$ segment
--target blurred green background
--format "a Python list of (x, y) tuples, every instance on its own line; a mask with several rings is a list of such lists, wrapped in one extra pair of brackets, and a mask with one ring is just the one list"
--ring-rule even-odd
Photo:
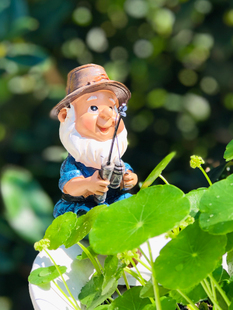
[(133, 166), (141, 182), (145, 179), (152, 169), (172, 150), (178, 153), (164, 173), (169, 182), (179, 187), (186, 192), (200, 186), (207, 186), (206, 182), (199, 172), (189, 167), (189, 157), (194, 154), (202, 156), (211, 167), (221, 164), (226, 145), (233, 136), (233, 2), (225, 0), (108, 0), (0, 0), (0, 138), (1, 194), (0, 237), (0, 310), (31, 310), (32, 306), (29, 297), (27, 285), (27, 278), (36, 253), (33, 248), (33, 242), (41, 238), (52, 217), (53, 206), (60, 197), (60, 192), (57, 186), (60, 166), (65, 154), (58, 137), (59, 122), (49, 119), (50, 109), (65, 96), (66, 78), (68, 72), (76, 66), (92, 62), (104, 66), (110, 78), (125, 83), (132, 93), (127, 116), (125, 122), (128, 130), (129, 146), (123, 159)]

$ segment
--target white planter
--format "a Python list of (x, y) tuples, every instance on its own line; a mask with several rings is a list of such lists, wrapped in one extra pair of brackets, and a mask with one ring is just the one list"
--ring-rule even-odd
[[(89, 279), (95, 270), (93, 266), (89, 260), (78, 261), (75, 258), (83, 252), (77, 244), (67, 249), (62, 246), (54, 251), (49, 251), (55, 262), (59, 265), (67, 267), (67, 272), (63, 275), (70, 290), (74, 297), (76, 298), (79, 305), (78, 296), (82, 288)], [(73, 308), (53, 283), (40, 286), (29, 284), (29, 290), (31, 299), (35, 310), (73, 310)], [(164, 237), (164, 235), (159, 236), (149, 240), (152, 249), (153, 259), (154, 259), (158, 256), (160, 251), (169, 240)], [(42, 267), (45, 267), (53, 265), (49, 258), (43, 250), (37, 256), (33, 264), (32, 270)], [(138, 263), (138, 268), (145, 280), (149, 280), (151, 276), (150, 272), (145, 267)], [(129, 285), (134, 286), (139, 285), (135, 278), (127, 274)], [(63, 283), (59, 277), (55, 280), (62, 290), (63, 290), (67, 293)], [(143, 243), (142, 249), (149, 258), (147, 245)], [(99, 256), (100, 262), (103, 263), (105, 259), (105, 256)], [(89, 243), (86, 241), (82, 241), (83, 245), (87, 247)], [(123, 279), (119, 279), (119, 284), (125, 284)], [(142, 260), (146, 263), (146, 259), (142, 256)], [(81, 308), (85, 310), (85, 307)]]

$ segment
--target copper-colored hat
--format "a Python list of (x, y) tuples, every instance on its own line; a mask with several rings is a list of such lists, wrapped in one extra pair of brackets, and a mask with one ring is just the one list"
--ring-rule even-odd
[(123, 103), (127, 103), (131, 96), (129, 89), (123, 84), (114, 80), (110, 80), (105, 71), (103, 67), (95, 64), (88, 64), (76, 68), (69, 72), (67, 80), (67, 87), (66, 89), (67, 93), (66, 97), (57, 104), (51, 111), (50, 116), (56, 118), (60, 110), (64, 107), (68, 107), (73, 100), (84, 94), (96, 91), (103, 89), (106, 90), (110, 90), (114, 92), (119, 101), (119, 106)]

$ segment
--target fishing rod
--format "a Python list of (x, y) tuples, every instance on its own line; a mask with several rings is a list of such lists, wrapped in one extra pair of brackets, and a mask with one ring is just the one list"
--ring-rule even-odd
[[(117, 124), (116, 124), (114, 132), (110, 149), (109, 155), (107, 159), (107, 162), (102, 164), (99, 173), (100, 178), (104, 180), (109, 180), (110, 182), (109, 188), (110, 187), (115, 189), (120, 186), (123, 177), (124, 169), (124, 164), (122, 164), (121, 160), (111, 163), (111, 158), (114, 145), (117, 133), (121, 119), (126, 116), (127, 105), (124, 103), (118, 108), (119, 118)], [(96, 203), (103, 203), (106, 199), (107, 193), (102, 194), (104, 195), (94, 195), (94, 199)]]

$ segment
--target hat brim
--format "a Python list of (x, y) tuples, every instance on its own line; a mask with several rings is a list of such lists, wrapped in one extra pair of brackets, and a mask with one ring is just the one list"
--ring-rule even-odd
[(97, 82), (94, 84), (88, 85), (80, 88), (74, 91), (69, 94), (63, 99), (52, 109), (50, 113), (50, 117), (55, 118), (57, 118), (58, 115), (60, 110), (65, 107), (69, 107), (70, 103), (75, 99), (85, 94), (100, 90), (110, 90), (115, 94), (118, 99), (119, 103), (119, 107), (123, 103), (127, 103), (131, 96), (131, 94), (129, 90), (125, 85), (121, 83), (116, 81), (108, 80), (109, 81)]

